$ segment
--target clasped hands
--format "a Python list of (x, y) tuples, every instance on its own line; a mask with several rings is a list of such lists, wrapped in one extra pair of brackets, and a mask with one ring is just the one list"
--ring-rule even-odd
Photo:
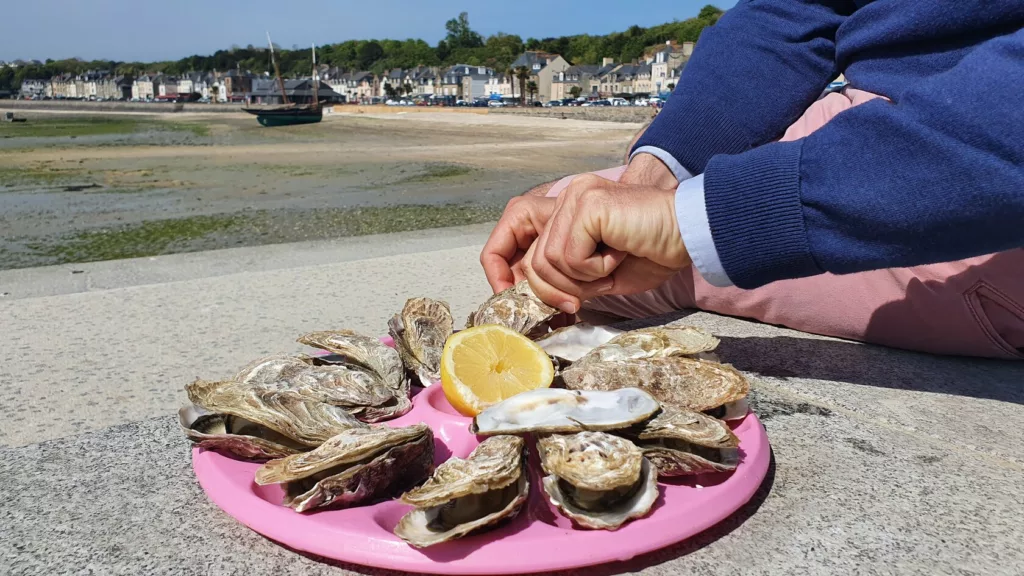
[(691, 262), (681, 237), (675, 215), (675, 178), (659, 159), (642, 153), (632, 161), (618, 183), (590, 174), (577, 176), (557, 198), (522, 196), (511, 200), (484, 247), (480, 260), (492, 289), (497, 293), (526, 278), (540, 299), (568, 314), (578, 313), (584, 301), (597, 296), (634, 294), (657, 287)]

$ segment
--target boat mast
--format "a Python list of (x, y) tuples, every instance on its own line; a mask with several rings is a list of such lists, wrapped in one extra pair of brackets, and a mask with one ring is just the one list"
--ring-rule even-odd
[(318, 90), (320, 81), (317, 68), (316, 55), (315, 42), (312, 46), (313, 77), (313, 104), (314, 108), (319, 108), (319, 101)]
[(274, 53), (273, 45), (268, 30), (267, 35), (271, 58), (281, 93), (282, 101), (283, 104), (289, 104), (288, 98), (286, 92), (285, 87)]

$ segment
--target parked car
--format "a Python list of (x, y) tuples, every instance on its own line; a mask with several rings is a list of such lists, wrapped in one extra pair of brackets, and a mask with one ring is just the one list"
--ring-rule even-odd
[(563, 106), (563, 105), (562, 101), (558, 100), (552, 100), (547, 102), (546, 102), (542, 105), (545, 107), (559, 107)]
[(500, 100), (490, 100), (488, 103), (488, 107), (492, 107), (499, 108), (506, 107), (506, 103)]

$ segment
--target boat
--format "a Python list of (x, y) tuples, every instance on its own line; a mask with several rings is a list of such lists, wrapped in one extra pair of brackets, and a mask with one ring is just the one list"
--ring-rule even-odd
[(322, 105), (319, 99), (319, 86), (320, 82), (316, 62), (316, 50), (314, 44), (312, 51), (313, 56), (312, 79), (313, 101), (309, 103), (300, 103), (290, 102), (275, 56), (273, 45), (268, 31), (267, 35), (271, 58), (281, 96), (282, 103), (275, 105), (250, 105), (243, 106), (242, 110), (257, 117), (259, 124), (266, 127), (284, 126), (315, 123), (321, 122), (323, 114)]

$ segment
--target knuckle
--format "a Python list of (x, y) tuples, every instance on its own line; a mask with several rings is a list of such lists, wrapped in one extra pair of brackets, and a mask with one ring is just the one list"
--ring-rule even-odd
[(512, 198), (507, 202), (506, 206), (506, 210), (512, 209), (517, 206), (522, 202), (523, 198), (518, 196)]

